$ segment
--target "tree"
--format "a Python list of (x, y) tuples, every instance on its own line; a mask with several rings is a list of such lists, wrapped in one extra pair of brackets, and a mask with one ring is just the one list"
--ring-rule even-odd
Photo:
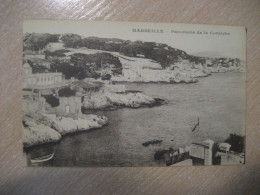
[(230, 144), (231, 146), (230, 150), (234, 151), (239, 153), (244, 152), (245, 141), (245, 137), (243, 136), (238, 135), (234, 134), (230, 134), (229, 136), (230, 137), (226, 139), (225, 142)]
[(103, 75), (101, 79), (104, 80), (110, 80), (112, 76), (109, 74), (105, 74), (107, 75)]
[(71, 89), (68, 87), (64, 88), (63, 88), (58, 91), (60, 92), (58, 92), (60, 97), (66, 97), (75, 96), (76, 92), (76, 91)]
[(46, 99), (46, 102), (50, 104), (52, 107), (56, 107), (59, 106), (60, 102), (59, 104), (59, 99), (56, 97), (52, 95), (44, 95), (46, 96), (42, 96)]

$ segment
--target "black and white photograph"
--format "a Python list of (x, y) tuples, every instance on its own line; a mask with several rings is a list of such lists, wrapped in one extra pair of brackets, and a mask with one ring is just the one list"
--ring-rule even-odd
[(245, 134), (246, 82), (246, 31), (245, 27), (189, 24), (127, 22), (40, 20), (25, 20), (23, 26), (23, 89), (22, 93), (23, 155), (24, 166), (43, 167), (137, 167), (166, 166), (243, 165), (245, 161)]

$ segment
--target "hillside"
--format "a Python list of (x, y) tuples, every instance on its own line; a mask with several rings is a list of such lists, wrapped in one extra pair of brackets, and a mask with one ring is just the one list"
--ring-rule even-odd
[[(53, 72), (58, 71), (63, 73), (67, 79), (74, 77), (79, 79), (83, 79), (87, 77), (106, 79), (111, 79), (116, 81), (161, 82), (187, 82), (185, 83), (195, 82), (197, 77), (208, 76), (211, 72), (244, 71), (244, 66), (239, 59), (201, 57), (188, 54), (184, 51), (171, 47), (166, 44), (151, 42), (135, 41), (123, 40), (115, 38), (82, 37), (75, 34), (67, 34), (57, 35), (32, 33), (24, 35), (24, 50), (35, 50), (35, 48), (44, 50), (45, 58), (52, 62), (49, 71)], [(44, 70), (39, 63), (37, 66), (31, 64), (39, 70)]]
[(23, 49), (26, 50), (38, 51), (44, 49), (47, 45), (49, 43), (58, 42), (59, 40), (59, 34), (39, 33), (25, 33), (23, 36)]
[(176, 62), (181, 58), (184, 59), (188, 59), (192, 62), (197, 63), (202, 63), (206, 60), (203, 58), (189, 55), (184, 51), (177, 49), (171, 47), (166, 44), (152, 42), (134, 41), (134, 42), (127, 40), (103, 38), (94, 37), (82, 38), (78, 35), (72, 34), (66, 34), (62, 35), (61, 39), (63, 42), (65, 47), (77, 48), (84, 47), (90, 49), (100, 50), (114, 52), (118, 52), (123, 55), (130, 57), (141, 57), (153, 60), (159, 62), (163, 68), (169, 67), (172, 64)]

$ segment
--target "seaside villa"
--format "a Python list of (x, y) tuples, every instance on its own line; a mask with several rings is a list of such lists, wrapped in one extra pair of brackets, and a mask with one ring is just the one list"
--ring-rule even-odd
[(64, 83), (64, 77), (61, 72), (47, 73), (40, 73), (32, 74), (32, 70), (31, 66), (27, 63), (26, 63), (24, 64), (23, 65), (23, 88), (29, 88), (33, 89), (40, 88), (44, 88), (50, 86), (56, 86), (63, 85)]

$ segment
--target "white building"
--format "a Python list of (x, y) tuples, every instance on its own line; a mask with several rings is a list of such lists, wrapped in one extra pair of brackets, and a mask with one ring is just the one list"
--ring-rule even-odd
[(219, 146), (218, 146), (220, 151), (222, 151), (226, 152), (230, 151), (231, 145), (227, 143), (220, 143)]
[(212, 165), (213, 155), (212, 149), (213, 149), (214, 142), (215, 141), (207, 139), (209, 140), (206, 140), (201, 143), (192, 143), (190, 146), (190, 151), (189, 153), (190, 157), (191, 157), (203, 160), (204, 161), (204, 165)]
[(32, 70), (31, 66), (27, 63), (26, 62), (23, 66), (23, 88), (32, 88), (52, 86), (58, 85), (63, 83), (64, 77), (61, 72), (49, 73), (40, 73), (32, 74)]
[(45, 59), (45, 53), (44, 55), (43, 51), (29, 51), (27, 50), (23, 52), (24, 56), (24, 58), (23, 56), (24, 60), (32, 59), (36, 58), (34, 59)]

